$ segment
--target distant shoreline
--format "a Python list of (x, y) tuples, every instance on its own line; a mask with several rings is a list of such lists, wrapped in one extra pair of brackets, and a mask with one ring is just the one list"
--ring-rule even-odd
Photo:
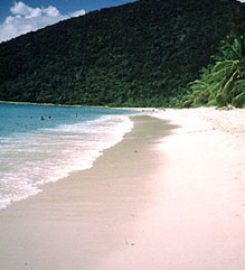
[(93, 107), (100, 108), (98, 107), (105, 108), (114, 108), (112, 107), (104, 106), (88, 105), (73, 105), (63, 104), (47, 103), (43, 103), (27, 102), (23, 102), (7, 101), (0, 101), (0, 104), (8, 104), (25, 105), (34, 105), (45, 106), (49, 106), (66, 107)]
[(165, 109), (166, 108), (148, 107), (129, 107), (125, 106), (119, 107), (121, 106), (96, 105), (73, 105), (63, 104), (45, 103), (26, 102), (4, 101), (1, 101), (0, 99), (0, 104), (26, 105), (39, 106), (59, 107), (81, 108), (99, 108), (110, 109), (127, 110), (138, 111), (147, 112), (151, 111), (152, 112)]

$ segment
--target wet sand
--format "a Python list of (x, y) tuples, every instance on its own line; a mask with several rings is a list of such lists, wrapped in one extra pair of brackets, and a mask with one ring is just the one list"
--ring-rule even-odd
[(212, 126), (206, 124), (197, 117), (192, 121), (191, 113), (184, 113), (176, 111), (167, 111), (153, 114), (155, 118), (147, 116), (133, 118), (135, 125), (133, 131), (126, 135), (123, 141), (105, 152), (95, 163), (92, 169), (75, 173), (63, 180), (45, 186), (41, 194), (20, 202), (15, 203), (8, 208), (0, 212), (0, 269), (7, 270), (27, 269), (38, 270), (52, 270), (56, 269), (67, 270), (107, 270), (111, 269), (126, 270), (245, 270), (245, 187), (243, 153), (244, 133), (240, 129), (227, 134)]
[(95, 163), (92, 169), (75, 173), (65, 179), (45, 186), (42, 193), (23, 201), (15, 203), (8, 208), (0, 212), (0, 269), (9, 270), (16, 269), (53, 269), (103, 269), (103, 261), (117, 251), (130, 250), (136, 247), (135, 238), (132, 229), (137, 227), (138, 220), (145, 219), (145, 213), (154, 202), (155, 194), (158, 190), (158, 184), (157, 177), (163, 166), (162, 155), (152, 148), (170, 128), (163, 121), (147, 117), (138, 117), (134, 119), (135, 127), (133, 131), (127, 135), (123, 141), (114, 147), (105, 151), (103, 155)]

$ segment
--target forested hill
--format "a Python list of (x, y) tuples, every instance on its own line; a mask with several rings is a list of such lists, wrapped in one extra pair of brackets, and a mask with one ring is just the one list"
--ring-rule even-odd
[(0, 100), (72, 104), (101, 105), (162, 106), (174, 103), (176, 96), (182, 96), (188, 89), (188, 83), (196, 79), (200, 73), (201, 69), (209, 64), (210, 56), (216, 54), (221, 41), (225, 40), (237, 23), (237, 17), (241, 3), (233, 0), (142, 0), (131, 4), (89, 13), (84, 16), (67, 20), (46, 28), (0, 44)]

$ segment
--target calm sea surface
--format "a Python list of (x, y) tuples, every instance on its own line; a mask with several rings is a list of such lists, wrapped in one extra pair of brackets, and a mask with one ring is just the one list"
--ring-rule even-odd
[(121, 141), (124, 135), (132, 129), (133, 125), (128, 116), (132, 112), (123, 110), (97, 108), (48, 106), (28, 105), (4, 104), (0, 104), (0, 209), (8, 206), (11, 202), (20, 200), (36, 194), (41, 191), (41, 185), (49, 182), (56, 181), (74, 171), (88, 168), (92, 166), (94, 161), (101, 155), (103, 150), (108, 148)]

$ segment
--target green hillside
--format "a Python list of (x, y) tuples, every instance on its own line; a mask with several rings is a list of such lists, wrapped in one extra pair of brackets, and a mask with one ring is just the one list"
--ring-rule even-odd
[(0, 44), (0, 100), (72, 104), (97, 105), (138, 106), (174, 106), (179, 104), (182, 99), (190, 105), (195, 103), (189, 91), (191, 82), (199, 78), (201, 71), (210, 63), (211, 55), (219, 55), (221, 40), (226, 41), (228, 36), (237, 28), (239, 15), (242, 4), (234, 0), (142, 0), (131, 4), (89, 13), (84, 16), (67, 20), (46, 28)]

